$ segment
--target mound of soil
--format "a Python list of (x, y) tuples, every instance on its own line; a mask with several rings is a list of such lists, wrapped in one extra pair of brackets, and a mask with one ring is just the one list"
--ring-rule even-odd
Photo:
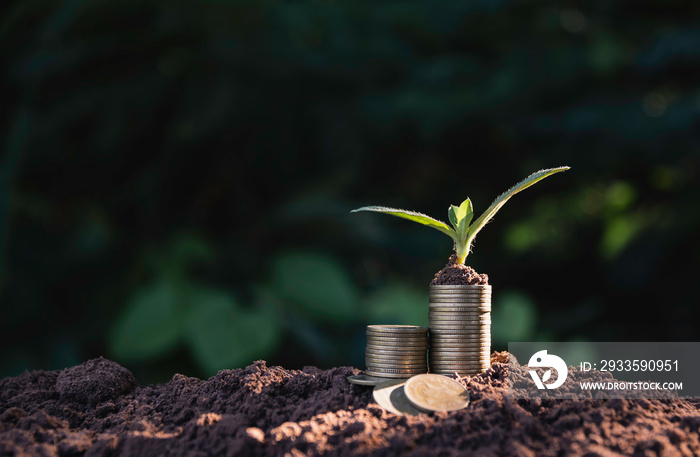
[(461, 264), (456, 264), (456, 254), (453, 254), (444, 268), (439, 271), (429, 285), (488, 285), (488, 275), (477, 273), (472, 267)]
[(63, 371), (25, 373), (17, 377), (0, 380), (0, 456), (146, 456), (169, 455), (196, 456), (223, 455), (422, 455), (607, 456), (627, 455), (652, 456), (700, 455), (700, 402), (675, 400), (513, 400), (506, 396), (504, 380), (508, 374), (507, 353), (493, 353), (491, 368), (476, 377), (458, 379), (470, 390), (471, 404), (459, 412), (404, 417), (386, 412), (372, 401), (371, 389), (347, 383), (346, 376), (360, 372), (347, 366), (324, 371), (309, 367), (299, 371), (267, 366), (260, 360), (244, 369), (224, 370), (206, 381), (177, 374), (164, 385), (138, 387), (129, 371), (106, 359), (97, 359)]

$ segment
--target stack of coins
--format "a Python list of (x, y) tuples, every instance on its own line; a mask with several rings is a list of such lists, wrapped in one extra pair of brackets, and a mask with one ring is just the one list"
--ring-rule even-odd
[(437, 374), (446, 374), (475, 375), (490, 367), (491, 285), (430, 285), (429, 296), (430, 351), (429, 355), (430, 371)]
[(387, 378), (408, 378), (417, 374), (427, 373), (428, 327), (401, 325), (368, 325), (366, 333), (367, 337), (366, 356), (366, 375)]

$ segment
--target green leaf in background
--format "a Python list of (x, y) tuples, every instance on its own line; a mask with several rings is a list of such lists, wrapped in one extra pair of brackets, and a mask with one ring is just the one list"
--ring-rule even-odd
[(232, 295), (215, 289), (197, 287), (193, 289), (190, 296), (191, 304), (189, 316), (185, 329), (188, 341), (197, 360), (208, 375), (212, 375), (222, 369), (244, 366), (257, 359), (263, 359), (275, 349), (279, 338), (279, 322), (275, 316), (260, 310), (246, 310), (238, 305)]
[(417, 212), (380, 206), (368, 206), (356, 209), (355, 209), (350, 212), (366, 211), (379, 212), (410, 220), (436, 229), (446, 234), (456, 240), (456, 232), (446, 224), (427, 215)]
[(126, 307), (113, 326), (108, 342), (111, 352), (120, 359), (129, 361), (146, 360), (163, 354), (174, 348), (179, 341), (184, 317), (183, 312), (186, 298), (183, 294), (183, 290), (176, 281), (168, 277), (162, 277), (151, 285), (137, 292), (128, 300)]
[(536, 307), (530, 298), (524, 294), (519, 292), (512, 291), (497, 294), (492, 313), (492, 336), (495, 343), (502, 344), (514, 341), (531, 341), (535, 331), (537, 316), (537, 311)]
[(414, 325), (428, 326), (428, 298), (426, 290), (413, 287), (403, 284), (398, 283), (396, 284), (391, 284), (379, 290), (369, 297), (366, 302), (367, 311), (367, 315), (371, 322), (381, 324)]
[(337, 322), (352, 320), (358, 317), (359, 300), (356, 288), (346, 273), (335, 260), (325, 255), (309, 252), (291, 252), (279, 256), (273, 260), (272, 265), (270, 288), (274, 295), (281, 299), (290, 301), (313, 317)]

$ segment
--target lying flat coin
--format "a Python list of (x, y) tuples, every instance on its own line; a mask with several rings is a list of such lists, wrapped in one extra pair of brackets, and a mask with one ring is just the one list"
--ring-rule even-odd
[(469, 394), (465, 387), (458, 382), (440, 375), (430, 374), (422, 374), (411, 378), (406, 383), (404, 387), (406, 396), (413, 406), (421, 410), (430, 412), (443, 411), (455, 411), (465, 408), (469, 403)]
[(358, 385), (367, 386), (374, 386), (382, 382), (386, 382), (386, 378), (380, 378), (369, 376), (365, 374), (355, 375), (345, 377), (350, 383)]
[(401, 415), (418, 415), (423, 413), (410, 403), (406, 397), (404, 389), (405, 382), (404, 378), (399, 380), (389, 380), (375, 386), (373, 390), (373, 398), (382, 408), (394, 414)]

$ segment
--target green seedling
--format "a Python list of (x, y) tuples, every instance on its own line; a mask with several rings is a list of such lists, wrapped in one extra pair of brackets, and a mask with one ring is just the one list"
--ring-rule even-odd
[(380, 206), (368, 206), (356, 209), (350, 212), (368, 211), (379, 212), (410, 220), (436, 229), (452, 238), (456, 255), (456, 264), (463, 264), (471, 249), (472, 243), (479, 232), (512, 196), (553, 174), (568, 170), (568, 166), (537, 171), (518, 183), (506, 192), (497, 197), (485, 212), (471, 224), (474, 215), (471, 199), (467, 198), (459, 206), (451, 205), (448, 211), (449, 219), (452, 227), (443, 222), (421, 213), (399, 209)]

